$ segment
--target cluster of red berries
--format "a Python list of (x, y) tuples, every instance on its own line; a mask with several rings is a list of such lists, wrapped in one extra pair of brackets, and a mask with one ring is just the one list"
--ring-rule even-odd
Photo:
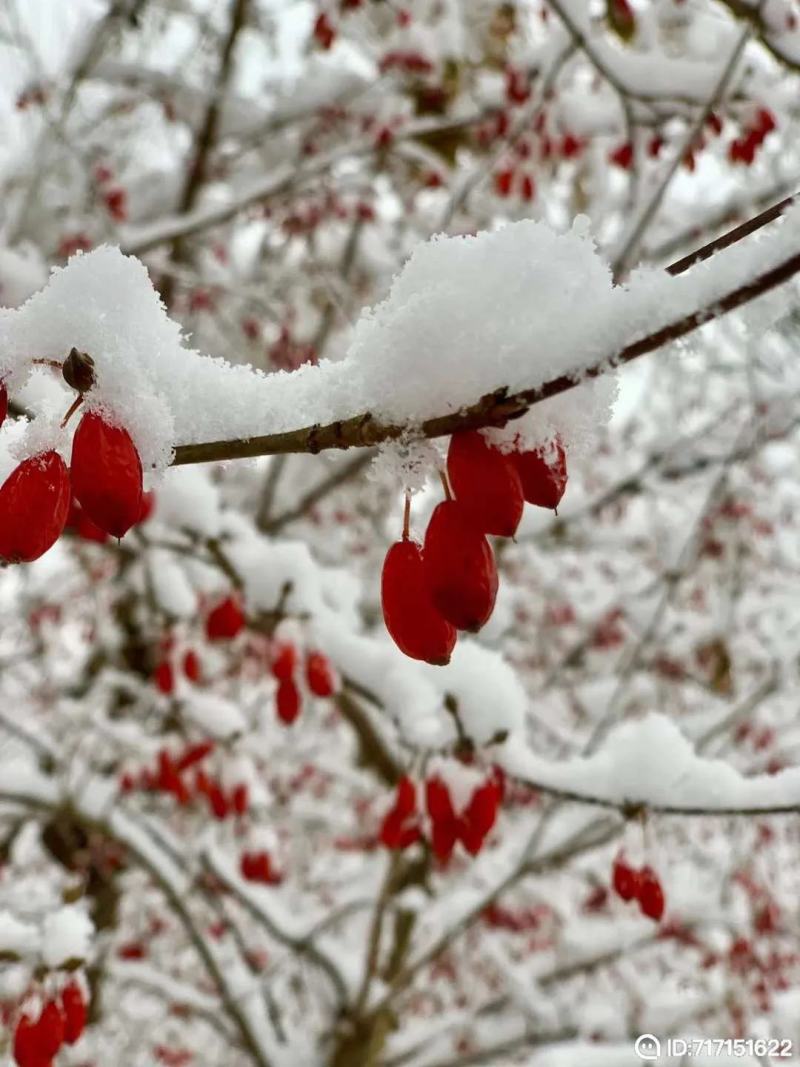
[[(270, 666), (271, 673), (278, 682), (276, 697), (276, 712), (279, 719), (285, 725), (292, 725), (302, 711), (302, 692), (297, 680), (299, 661), (299, 653), (295, 645), (289, 642), (281, 642), (273, 649)], [(338, 689), (338, 680), (328, 658), (321, 652), (312, 650), (306, 653), (304, 665), (305, 684), (314, 697), (325, 698), (333, 696)]]
[[(88, 412), (81, 420), (73, 438), (71, 461), (69, 471), (60, 455), (52, 448), (33, 455), (19, 464), (0, 487), (0, 559), (8, 563), (29, 562), (41, 557), (55, 542), (66, 527), (74, 500), (82, 516), (101, 532), (120, 538), (133, 526), (141, 521), (144, 511), (141, 460), (133, 442), (126, 429), (111, 424), (96, 412)], [(73, 350), (64, 365), (64, 377), (75, 382), (80, 393), (90, 388), (93, 381), (92, 360)], [(0, 426), (7, 413), (8, 398), (5, 386), (0, 382)]]
[(64, 1044), (73, 1045), (79, 1040), (86, 1026), (87, 1007), (82, 990), (77, 981), (71, 980), (63, 989), (58, 999), (49, 999), (35, 1020), (27, 1013), (23, 1013), (17, 1021), (13, 1041), (13, 1053), (16, 1064), (20, 1067), (49, 1067)]
[[(176, 673), (173, 661), (171, 644), (168, 639), (162, 650), (162, 656), (155, 668), (153, 675), (153, 680), (157, 689), (165, 695), (171, 695), (174, 691), (176, 683)], [(194, 683), (200, 682), (202, 678), (202, 668), (200, 660), (196, 652), (192, 649), (187, 649), (181, 659), (180, 668), (187, 679)]]
[(266, 885), (279, 885), (283, 880), (283, 874), (274, 867), (270, 854), (264, 850), (258, 851), (247, 851), (242, 854), (240, 861), (240, 873), (245, 880)]
[(646, 865), (639, 869), (632, 867), (626, 860), (622, 853), (615, 859), (612, 870), (612, 884), (617, 895), (625, 902), (636, 900), (643, 915), (657, 922), (661, 920), (665, 907), (664, 893), (659, 879), (652, 867)]
[(742, 135), (731, 143), (728, 150), (729, 160), (733, 163), (741, 163), (748, 166), (752, 164), (758, 151), (766, 138), (776, 127), (776, 122), (772, 112), (765, 108), (760, 108), (755, 116), (753, 124)]
[[(250, 802), (248, 785), (240, 782), (226, 790), (217, 778), (213, 777), (199, 765), (214, 752), (214, 741), (207, 740), (186, 746), (182, 753), (174, 756), (162, 747), (157, 756), (155, 769), (145, 768), (136, 775), (128, 771), (121, 776), (120, 785), (121, 792), (128, 793), (138, 790), (171, 795), (182, 806), (187, 806), (194, 801), (204, 801), (214, 818), (221, 821), (231, 817), (241, 817), (247, 814)], [(187, 781), (188, 770), (193, 770), (193, 776)]]
[[(447, 864), (459, 840), (470, 855), (475, 856), (480, 852), (485, 840), (495, 823), (503, 795), (503, 779), (498, 773), (492, 773), (488, 779), (474, 789), (463, 810), (457, 811), (447, 784), (439, 775), (434, 775), (425, 782), (425, 803), (429, 820), (431, 849), (440, 862)], [(385, 816), (380, 829), (380, 841), (386, 847), (393, 850), (404, 849), (422, 839), (422, 821), (417, 799), (417, 788), (411, 777), (405, 776), (398, 783), (394, 804)]]
[(567, 486), (566, 456), (560, 442), (555, 445), (553, 454), (540, 450), (504, 454), (476, 430), (453, 434), (448, 452), (447, 473), (453, 496), (440, 503), (431, 515), (423, 546), (409, 539), (407, 524), (402, 539), (389, 548), (382, 571), (382, 607), (387, 630), (401, 651), (412, 658), (438, 665), (448, 664), (460, 629), (475, 633), (490, 619), (499, 586), (494, 555), (486, 534), (513, 537), (521, 519), (525, 502), (555, 510)]

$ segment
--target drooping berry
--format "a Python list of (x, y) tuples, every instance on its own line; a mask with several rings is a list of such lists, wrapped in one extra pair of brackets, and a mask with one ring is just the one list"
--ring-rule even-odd
[(14, 1058), (19, 1067), (39, 1067), (42, 1062), (39, 1052), (39, 1046), (37, 1025), (26, 1012), (20, 1016), (14, 1032), (13, 1049)]
[(182, 664), (183, 672), (187, 679), (193, 682), (197, 682), (201, 679), (202, 671), (200, 661), (195, 651), (190, 649), (184, 655)]
[(440, 862), (445, 863), (449, 860), (459, 836), (459, 821), (455, 813), (447, 785), (437, 775), (426, 781), (426, 805), (431, 821), (431, 846), (435, 856)]
[(493, 778), (480, 785), (474, 792), (461, 818), (460, 837), (465, 849), (472, 855), (477, 855), (496, 820), (501, 798), (501, 788), (498, 782)]
[(64, 1042), (65, 1030), (65, 1021), (60, 1008), (54, 1001), (48, 1001), (43, 1009), (36, 1027), (38, 1050), (41, 1065), (48, 1064), (57, 1054)]
[(297, 649), (293, 643), (282, 643), (273, 650), (270, 666), (271, 673), (279, 682), (293, 679), (297, 665)]
[(231, 595), (219, 602), (209, 614), (206, 620), (205, 628), (207, 637), (213, 641), (220, 641), (231, 640), (237, 636), (245, 626), (245, 617), (238, 597)]
[(612, 869), (612, 882), (615, 892), (622, 900), (627, 902), (637, 897), (639, 884), (639, 872), (629, 865), (621, 853), (615, 860)]
[(454, 495), (472, 520), (484, 533), (513, 538), (523, 513), (524, 501), (521, 481), (513, 460), (491, 445), (479, 431), (462, 431), (451, 436), (447, 459), (447, 472)]
[(102, 529), (120, 539), (138, 521), (142, 512), (142, 468), (140, 458), (132, 439), (123, 427), (113, 426), (96, 413), (88, 412), (82, 419), (74, 436), (70, 472), (74, 494), (89, 517)]
[(231, 796), (231, 805), (234, 813), (239, 816), (245, 816), (249, 808), (249, 791), (248, 786), (244, 783), (239, 783), (233, 788)]
[(493, 552), (483, 533), (474, 525), (462, 504), (456, 500), (445, 500), (434, 509), (426, 533), (423, 556), (427, 583), (434, 606), (440, 614), (458, 629), (476, 632), (488, 621), (494, 607), (498, 586), (498, 576)]
[(336, 688), (336, 679), (330, 661), (323, 653), (314, 651), (308, 654), (306, 661), (306, 678), (309, 689), (315, 696), (323, 698), (332, 696)]
[(659, 878), (651, 866), (644, 866), (639, 874), (637, 897), (642, 914), (657, 922), (661, 920), (665, 907), (665, 900), (662, 887)]
[(0, 559), (13, 563), (33, 561), (43, 555), (56, 541), (64, 529), (69, 512), (70, 500), (69, 476), (66, 466), (57, 452), (50, 450), (30, 457), (17, 466), (0, 488)]
[(384, 621), (390, 635), (400, 650), (409, 657), (436, 665), (445, 665), (449, 662), (457, 637), (456, 630), (434, 607), (426, 577), (421, 546), (412, 541), (403, 540), (394, 544), (387, 553), (382, 572), (382, 602)]
[(301, 708), (301, 697), (297, 686), (293, 680), (289, 678), (280, 682), (276, 696), (276, 711), (279, 719), (286, 725), (292, 725), (299, 715)]
[(171, 664), (165, 660), (158, 664), (154, 671), (153, 680), (156, 687), (162, 694), (169, 695), (174, 691), (175, 683), (174, 672)]
[(554, 452), (539, 449), (514, 453), (511, 454), (520, 477), (524, 499), (529, 503), (553, 510), (557, 508), (565, 492), (568, 478), (565, 451), (560, 442), (556, 442)]
[(64, 1043), (71, 1045), (75, 1044), (80, 1038), (86, 1026), (87, 1014), (87, 1006), (80, 986), (74, 979), (66, 985), (61, 994), (61, 1009), (64, 1021)]
[(230, 805), (228, 799), (219, 783), (215, 781), (211, 781), (206, 795), (208, 800), (210, 811), (217, 820), (221, 821), (227, 818), (230, 813)]
[(398, 783), (394, 805), (385, 816), (380, 829), (380, 840), (385, 847), (395, 850), (404, 849), (419, 840), (421, 834), (417, 819), (417, 810), (416, 789), (413, 781), (405, 775)]

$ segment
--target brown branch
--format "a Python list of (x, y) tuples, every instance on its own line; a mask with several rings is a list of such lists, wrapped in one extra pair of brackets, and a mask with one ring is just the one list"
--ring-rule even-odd
[[(606, 359), (575, 375), (562, 375), (539, 386), (509, 395), (506, 387), (485, 395), (475, 403), (459, 411), (426, 420), (416, 427), (405, 423), (381, 423), (369, 412), (327, 424), (302, 427), (296, 430), (241, 439), (178, 445), (172, 465), (181, 465), (285, 453), (318, 453), (323, 450), (373, 446), (403, 437), (420, 439), (446, 436), (460, 430), (502, 425), (523, 415), (531, 406), (566, 392), (588, 379), (592, 379), (690, 334), (706, 323), (740, 307), (789, 280), (800, 270), (800, 253), (796, 253), (782, 263), (701, 308), (670, 323), (626, 346), (614, 357)], [(779, 205), (686, 257), (667, 269), (669, 274), (676, 275), (765, 225), (785, 209)]]

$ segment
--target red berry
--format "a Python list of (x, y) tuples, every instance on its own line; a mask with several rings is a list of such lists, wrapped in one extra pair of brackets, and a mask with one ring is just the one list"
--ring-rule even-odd
[(231, 797), (231, 804), (233, 811), (236, 815), (243, 816), (246, 814), (249, 808), (249, 790), (246, 784), (240, 783), (234, 787)]
[(449, 860), (459, 836), (459, 821), (455, 814), (447, 785), (438, 777), (432, 777), (426, 784), (426, 805), (431, 821), (431, 846), (436, 858), (445, 863)]
[(42, 1061), (39, 1051), (39, 1043), (37, 1025), (33, 1023), (31, 1017), (26, 1013), (19, 1018), (14, 1032), (13, 1051), (14, 1058), (19, 1067), (41, 1067)]
[(64, 1042), (70, 1045), (75, 1044), (81, 1036), (86, 1026), (87, 1014), (87, 1009), (81, 988), (77, 982), (73, 980), (61, 991), (61, 1007), (64, 1019)]
[(612, 881), (615, 892), (622, 900), (627, 902), (637, 897), (639, 882), (639, 873), (626, 862), (621, 854), (614, 861), (612, 872)]
[(280, 681), (276, 697), (276, 709), (278, 717), (285, 725), (291, 725), (299, 716), (301, 709), (301, 699), (299, 690), (292, 679)]
[(75, 530), (79, 537), (84, 540), (97, 543), (105, 543), (108, 539), (108, 533), (91, 520), (87, 514), (81, 509), (77, 513), (75, 525)]
[(623, 169), (629, 170), (632, 166), (634, 156), (633, 147), (630, 142), (626, 142), (618, 147), (609, 154), (609, 161)]
[(521, 193), (522, 199), (528, 202), (534, 200), (536, 188), (534, 180), (530, 175), (527, 174), (523, 176), (521, 184)]
[(380, 840), (385, 847), (392, 849), (403, 849), (416, 842), (420, 836), (420, 830), (416, 818), (417, 805), (416, 798), (416, 791), (413, 781), (405, 775), (398, 783), (395, 804), (385, 816), (380, 831)]
[(306, 678), (309, 689), (316, 696), (323, 698), (332, 696), (336, 688), (334, 674), (330, 662), (326, 656), (319, 652), (310, 652), (306, 661)]
[(329, 50), (331, 47), (336, 37), (336, 32), (327, 16), (324, 12), (319, 14), (314, 24), (313, 35), (323, 50)]
[(56, 541), (64, 529), (69, 512), (70, 500), (69, 475), (65, 464), (56, 451), (47, 451), (28, 458), (17, 466), (0, 488), (0, 559), (9, 562), (30, 562), (42, 556)]
[(230, 808), (228, 800), (224, 792), (218, 782), (212, 781), (209, 786), (207, 796), (210, 810), (216, 819), (221, 821), (227, 818), (230, 813)]
[(559, 441), (555, 444), (555, 456), (541, 450), (525, 451), (512, 454), (521, 482), (524, 499), (534, 505), (555, 510), (563, 497), (567, 483), (566, 453)]
[(202, 761), (214, 751), (215, 746), (213, 741), (208, 740), (188, 746), (175, 764), (177, 772), (181, 772), (194, 765)]
[(460, 836), (463, 845), (471, 855), (477, 855), (496, 820), (501, 797), (501, 787), (495, 779), (490, 779), (475, 790), (466, 809), (462, 815)]
[(155, 669), (153, 678), (157, 689), (163, 694), (168, 695), (172, 693), (175, 687), (174, 672), (171, 664), (167, 661), (162, 661)]
[(426, 579), (434, 606), (457, 629), (476, 632), (488, 621), (494, 607), (498, 586), (498, 576), (492, 549), (481, 531), (471, 520), (464, 506), (458, 500), (447, 500), (439, 504), (431, 517), (425, 537), (424, 558)]
[(772, 112), (765, 108), (760, 108), (756, 117), (756, 128), (764, 138), (771, 132), (776, 129), (777, 124)]
[(199, 682), (202, 672), (199, 658), (194, 650), (189, 650), (184, 654), (182, 665), (184, 674), (191, 682)]
[(637, 897), (642, 914), (658, 922), (664, 913), (665, 903), (663, 891), (657, 875), (651, 867), (645, 865), (639, 873)]
[(506, 197), (510, 195), (513, 183), (514, 173), (512, 169), (505, 169), (495, 173), (494, 180), (495, 190), (499, 196)]
[(245, 626), (245, 618), (239, 600), (236, 596), (231, 595), (220, 601), (207, 617), (205, 628), (207, 637), (213, 641), (231, 640), (237, 636)]
[(139, 519), (142, 513), (142, 468), (140, 458), (132, 439), (124, 428), (111, 425), (98, 415), (90, 412), (83, 417), (74, 436), (70, 472), (74, 495), (88, 515), (99, 527), (120, 539)]
[(426, 579), (421, 546), (412, 541), (404, 540), (396, 543), (389, 549), (383, 566), (381, 591), (384, 621), (390, 635), (400, 650), (409, 657), (436, 665), (444, 665), (449, 662), (457, 637), (455, 628), (441, 616), (434, 606)]
[(463, 431), (452, 435), (447, 458), (447, 470), (450, 483), (456, 498), (470, 518), (485, 533), (513, 537), (521, 520), (524, 504), (521, 481), (513, 460), (491, 445), (479, 431)]
[(124, 222), (127, 217), (127, 195), (126, 190), (120, 187), (114, 187), (105, 192), (103, 198), (107, 209), (112, 218), (118, 222)]
[(8, 393), (4, 382), (0, 381), (0, 425), (1, 427), (7, 416), (8, 410)]
[(293, 679), (297, 665), (297, 649), (292, 643), (285, 643), (280, 645), (273, 652), (272, 662), (270, 667), (273, 677), (280, 681), (287, 681)]
[(64, 1042), (65, 1032), (65, 1020), (58, 1005), (52, 1001), (48, 1001), (44, 1008), (36, 1025), (38, 1051), (42, 1067), (55, 1057)]

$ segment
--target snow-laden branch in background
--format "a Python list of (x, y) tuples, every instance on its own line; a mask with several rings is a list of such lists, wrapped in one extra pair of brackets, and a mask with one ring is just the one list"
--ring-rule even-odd
[[(0, 312), (0, 373), (12, 394), (27, 379), (34, 358), (62, 360), (73, 346), (94, 356), (97, 382), (88, 403), (105, 408), (131, 431), (146, 467), (161, 469), (170, 464), (369, 445), (400, 438), (442, 436), (464, 427), (501, 425), (547, 399), (536, 428), (543, 438), (558, 430), (568, 443), (595, 430), (610, 394), (586, 395), (596, 386), (584, 384), (581, 398), (553, 401), (577, 385), (690, 333), (714, 317), (741, 306), (792, 278), (800, 268), (800, 210), (793, 206), (767, 229), (729, 246), (681, 277), (647, 268), (635, 272), (625, 286), (613, 286), (608, 265), (598, 253), (582, 218), (564, 235), (529, 219), (471, 237), (437, 238), (418, 247), (394, 281), (386, 300), (360, 316), (345, 359), (268, 375), (187, 349), (178, 324), (168, 318), (142, 264), (107, 246), (74, 258), (20, 308)], [(59, 395), (44, 412), (51, 447), (65, 399)], [(41, 448), (41, 430), (32, 430)]]
[(542, 791), (567, 799), (625, 811), (643, 808), (653, 811), (686, 815), (750, 815), (800, 812), (800, 767), (788, 768), (777, 773), (747, 777), (725, 761), (701, 757), (671, 719), (661, 714), (651, 713), (640, 719), (624, 721), (615, 727), (599, 750), (590, 756), (557, 761), (546, 759), (516, 745), (505, 745), (496, 760), (512, 775)]

